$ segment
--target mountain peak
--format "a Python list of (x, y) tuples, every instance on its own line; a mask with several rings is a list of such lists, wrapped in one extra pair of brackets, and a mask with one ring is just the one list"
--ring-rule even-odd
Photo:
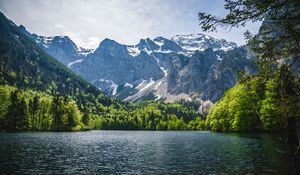
[(25, 27), (26, 26), (21, 25), (20, 24), (19, 29), (23, 31), (27, 31)]
[(113, 45), (114, 46), (118, 46), (122, 45), (114, 40), (107, 38), (106, 38), (100, 42), (99, 47), (100, 48), (101, 47), (105, 47)]
[(221, 50), (226, 51), (231, 50), (238, 47), (236, 43), (224, 40), (225, 39), (217, 39), (213, 37), (200, 33), (198, 34), (176, 35), (170, 39), (173, 41), (174, 41), (178, 44), (185, 50), (189, 53), (191, 53), (191, 54), (198, 50), (199, 51), (203, 51), (206, 49), (210, 48), (214, 50)]
[(138, 45), (138, 47), (140, 50), (144, 49), (153, 50), (157, 50), (159, 49), (159, 45), (158, 45), (153, 41), (149, 38), (145, 38), (147, 39), (141, 39)]

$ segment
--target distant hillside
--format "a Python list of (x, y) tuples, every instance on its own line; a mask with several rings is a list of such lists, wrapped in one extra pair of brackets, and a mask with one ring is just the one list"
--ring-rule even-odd
[[(121, 101), (117, 99), (107, 97), (95, 87), (71, 72), (71, 70), (46, 53), (22, 28), (17, 26), (0, 13), (0, 122), (0, 130), (11, 131), (74, 131), (90, 129), (99, 129), (170, 130), (201, 129), (205, 128), (201, 117), (196, 111), (192, 104), (166, 104), (155, 102), (150, 102), (142, 104), (135, 104)], [(59, 40), (64, 38), (55, 38)]]
[(177, 35), (169, 39), (161, 37), (157, 37), (153, 39), (141, 39), (139, 43), (135, 45), (124, 45), (110, 39), (104, 39), (94, 51), (87, 51), (83, 53), (67, 36), (44, 37), (29, 33), (23, 26), (20, 26), (21, 31), (31, 38), (45, 51), (80, 75), (86, 80), (104, 92), (108, 95), (129, 101), (139, 101), (152, 100), (169, 102), (190, 101), (203, 104), (208, 104), (201, 107), (208, 107), (220, 99), (226, 90), (232, 87), (236, 82), (237, 76), (237, 72), (243, 70), (249, 73), (257, 72), (257, 68), (248, 49), (244, 46), (238, 47), (236, 43), (216, 38), (202, 34)]
[[(2, 14), (0, 14), (0, 83), (15, 86), (21, 89), (30, 89), (47, 92), (52, 95), (72, 96), (75, 100), (81, 109), (82, 104), (87, 105), (90, 103), (94, 103), (91, 97), (96, 97), (102, 93), (99, 90), (82, 79), (61, 63), (43, 51), (36, 43), (20, 30), (20, 28)], [(103, 102), (105, 105), (109, 105), (113, 102), (108, 98), (103, 98)], [(91, 98), (84, 98), (89, 96)]]

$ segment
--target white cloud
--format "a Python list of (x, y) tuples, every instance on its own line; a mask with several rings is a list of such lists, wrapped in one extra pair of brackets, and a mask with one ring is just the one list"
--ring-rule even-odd
[(100, 41), (101, 41), (99, 37), (90, 37), (89, 36), (88, 41), (89, 42), (81, 44), (87, 46), (87, 48), (94, 48), (94, 47), (99, 45)]
[(64, 32), (68, 31), (68, 28), (61, 24), (55, 24), (54, 27), (58, 30)]
[[(201, 30), (198, 24), (197, 12), (202, 11), (209, 12), (221, 16), (225, 14), (223, 3), (219, 0), (150, 0), (85, 0), (51, 0), (47, 1), (33, 0), (26, 0), (22, 1), (16, 0), (0, 1), (0, 10), (9, 18), (18, 24), (22, 24), (31, 32), (46, 36), (61, 35), (68, 35), (74, 42), (80, 46), (91, 48), (96, 48), (101, 40), (105, 38), (110, 38), (122, 43), (129, 44), (133, 44), (138, 43), (139, 39), (148, 37), (152, 38), (159, 36), (169, 37), (178, 34), (200, 33)], [(243, 43), (243, 32), (247, 29), (236, 29), (231, 32), (221, 31), (217, 33), (210, 33), (210, 35), (231, 40), (241, 44)], [(257, 29), (257, 24), (253, 25), (254, 33)]]

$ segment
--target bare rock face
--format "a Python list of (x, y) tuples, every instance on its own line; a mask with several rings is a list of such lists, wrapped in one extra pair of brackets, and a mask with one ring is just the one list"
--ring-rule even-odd
[(44, 37), (31, 34), (24, 28), (23, 31), (35, 41), (49, 54), (66, 65), (85, 79), (101, 90), (112, 96), (131, 101), (152, 100), (163, 100), (167, 102), (183, 101), (198, 101), (203, 102), (200, 110), (204, 113), (210, 105), (220, 99), (226, 90), (232, 87), (236, 82), (236, 73), (241, 70), (245, 70), (249, 73), (255, 73), (257, 68), (249, 55), (249, 53), (245, 47), (238, 47), (236, 43), (230, 42), (222, 39), (218, 39), (201, 34), (181, 35), (177, 35), (169, 39), (158, 37), (154, 39), (141, 39), (139, 43), (135, 45), (124, 45), (110, 39), (103, 40), (95, 51), (79, 48), (67, 37)]
[(29, 33), (24, 26), (20, 25), (19, 28), (23, 33), (30, 37), (33, 41), (37, 43), (40, 48), (47, 53), (52, 56), (65, 65), (69, 67), (73, 64), (82, 61), (86, 56), (87, 55), (93, 51), (92, 49), (87, 49), (79, 47), (77, 47), (75, 43), (67, 36), (53, 36), (55, 37), (37, 36), (39, 35)]

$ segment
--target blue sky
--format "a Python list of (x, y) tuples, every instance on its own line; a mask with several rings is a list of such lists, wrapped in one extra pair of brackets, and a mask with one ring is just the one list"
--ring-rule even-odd
[[(13, 21), (18, 25), (23, 24), (30, 32), (45, 36), (64, 35), (68, 35), (77, 45), (88, 48), (96, 48), (104, 38), (110, 38), (124, 44), (136, 44), (142, 38), (154, 38), (158, 36), (169, 38), (175, 35), (180, 34), (202, 33), (197, 16), (198, 12), (204, 12), (211, 13), (218, 16), (224, 16), (226, 13), (223, 0), (46, 0), (0, 0), (0, 11)], [(250, 23), (244, 28), (233, 29), (229, 32), (221, 29), (216, 33), (207, 33), (217, 38), (222, 38), (242, 44), (244, 44), (244, 39), (243, 34), (247, 29), (255, 33), (258, 31), (259, 23), (254, 24)]]

